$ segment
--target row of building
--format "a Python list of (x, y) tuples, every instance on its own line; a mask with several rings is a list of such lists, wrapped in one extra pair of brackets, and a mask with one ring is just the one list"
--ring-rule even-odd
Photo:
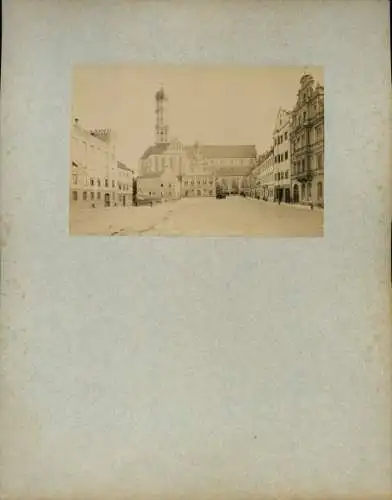
[(166, 122), (168, 99), (163, 89), (158, 90), (155, 95), (156, 108), (155, 143), (144, 151), (139, 161), (137, 177), (134, 171), (116, 159), (115, 137), (111, 130), (84, 130), (76, 119), (73, 125), (71, 154), (72, 160), (72, 177), (70, 191), (71, 204), (79, 206), (129, 206), (139, 197), (159, 201), (172, 200), (184, 197), (204, 197), (215, 196), (218, 185), (228, 193), (241, 194), (266, 200), (293, 203), (313, 203), (320, 206), (324, 206), (324, 88), (314, 82), (312, 75), (304, 74), (301, 79), (296, 103), (292, 111), (279, 109), (271, 139), (271, 146), (261, 154), (257, 153), (255, 145), (203, 145), (196, 142), (192, 145), (184, 145), (179, 139), (169, 139), (169, 128)]
[(133, 204), (133, 187), (135, 175), (134, 170), (117, 160), (115, 134), (110, 129), (86, 130), (79, 124), (79, 120), (75, 119), (72, 127), (71, 138), (71, 164), (70, 197), (71, 207), (95, 207), (128, 206)]
[(311, 203), (323, 207), (324, 203), (324, 87), (317, 83), (311, 75), (305, 73), (301, 78), (295, 106), (291, 111), (279, 109), (271, 140), (271, 146), (259, 156), (258, 166), (252, 173), (250, 182), (257, 186), (259, 195), (263, 198), (269, 200), (297, 203)]

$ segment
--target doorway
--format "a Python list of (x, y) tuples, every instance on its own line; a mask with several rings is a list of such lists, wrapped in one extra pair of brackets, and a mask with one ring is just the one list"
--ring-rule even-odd
[(293, 202), (295, 203), (299, 203), (299, 189), (298, 184), (296, 184), (294, 185), (293, 194)]

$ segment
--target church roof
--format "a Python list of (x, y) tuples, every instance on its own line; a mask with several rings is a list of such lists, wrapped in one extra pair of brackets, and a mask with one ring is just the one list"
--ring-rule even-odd
[(152, 155), (158, 155), (164, 153), (167, 149), (169, 147), (170, 143), (159, 143), (154, 145), (147, 148), (141, 157), (142, 160), (147, 158)]
[(252, 166), (243, 166), (241, 167), (223, 167), (216, 170), (216, 176), (242, 176), (247, 175), (251, 172), (254, 167)]
[(128, 171), (133, 172), (133, 170), (123, 163), (119, 161), (117, 161), (117, 167), (123, 170), (127, 170)]
[(138, 176), (138, 179), (150, 179), (159, 178), (162, 176), (163, 172), (164, 171), (159, 171), (161, 172), (154, 172), (143, 174), (145, 175)]
[(191, 146), (185, 146), (185, 149), (188, 154), (191, 154), (197, 151), (199, 152), (201, 156), (212, 159), (213, 158), (247, 158), (256, 157), (257, 154), (255, 145), (195, 145)]

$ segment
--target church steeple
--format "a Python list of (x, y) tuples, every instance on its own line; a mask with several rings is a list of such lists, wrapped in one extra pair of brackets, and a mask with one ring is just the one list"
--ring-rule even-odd
[(156, 119), (155, 134), (156, 138), (155, 141), (157, 144), (162, 143), (168, 143), (168, 126), (166, 123), (166, 110), (168, 99), (161, 84), (161, 88), (157, 91), (155, 95), (156, 103), (156, 110), (155, 108), (156, 115)]

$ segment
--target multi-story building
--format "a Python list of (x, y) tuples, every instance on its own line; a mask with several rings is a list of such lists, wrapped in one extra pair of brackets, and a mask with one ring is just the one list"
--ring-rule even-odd
[(115, 146), (115, 137), (113, 132), (109, 129), (103, 129), (87, 131), (79, 124), (79, 120), (75, 119), (72, 126), (71, 135), (70, 202), (71, 208), (110, 206), (117, 205), (116, 193), (117, 179), (117, 166)]
[(255, 166), (250, 168), (247, 174), (243, 177), (240, 188), (240, 193), (252, 198), (261, 198), (261, 180), (260, 182), (261, 164), (256, 164)]
[(117, 191), (118, 205), (124, 207), (133, 205), (133, 190), (134, 170), (130, 168), (123, 163), (117, 160)]
[(221, 185), (227, 192), (239, 193), (241, 181), (256, 164), (257, 155), (255, 145), (202, 145), (196, 142), (193, 146), (185, 146), (177, 139), (169, 140), (169, 128), (166, 122), (167, 96), (162, 88), (155, 94), (156, 109), (155, 144), (146, 149), (139, 162), (140, 179), (154, 175), (158, 178), (162, 173), (167, 171), (176, 176), (180, 184), (180, 196), (189, 197), (215, 196), (217, 184)]
[(259, 159), (260, 171), (259, 176), (261, 192), (261, 197), (266, 201), (273, 201), (274, 199), (275, 188), (274, 171), (274, 146), (272, 146), (260, 155)]
[(296, 203), (313, 203), (320, 206), (324, 206), (324, 88), (319, 83), (315, 84), (314, 78), (309, 74), (305, 74), (301, 77), (299, 90), (297, 94), (297, 101), (292, 113), (291, 154), (292, 200)]
[[(239, 194), (244, 176), (248, 175), (251, 169), (255, 166), (257, 155), (255, 146), (251, 145), (201, 145), (197, 143), (193, 146), (186, 146), (189, 161), (187, 165), (186, 176), (183, 178), (195, 186), (204, 186), (199, 195), (199, 190), (194, 191), (194, 195), (199, 196), (214, 196), (218, 185), (227, 193), (235, 194)], [(186, 190), (183, 195), (187, 196)]]
[(291, 177), (290, 172), (291, 168), (290, 159), (290, 113), (281, 108), (278, 111), (274, 129), (273, 131), (274, 153), (274, 197), (275, 201), (281, 201), (289, 203), (291, 199)]
[(137, 177), (137, 197), (150, 199), (156, 201), (161, 201), (174, 200), (180, 198), (180, 182), (177, 176), (169, 170), (166, 170), (162, 172), (153, 172)]
[(185, 166), (181, 176), (182, 185), (181, 196), (186, 197), (192, 197), (211, 196), (215, 195), (216, 187), (216, 179), (213, 170), (209, 164), (207, 159), (203, 153), (202, 148), (197, 142), (192, 146), (185, 146), (186, 157)]

